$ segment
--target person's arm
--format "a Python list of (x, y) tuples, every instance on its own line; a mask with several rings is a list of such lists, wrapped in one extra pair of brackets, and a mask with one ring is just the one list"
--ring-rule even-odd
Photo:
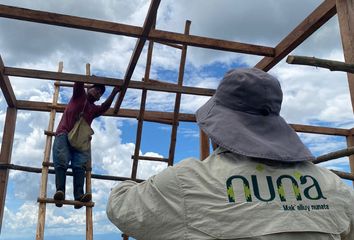
[(157, 175), (150, 178), (146, 181), (141, 183), (136, 183), (132, 181), (125, 181), (113, 188), (109, 198), (106, 211), (109, 219), (116, 226), (124, 233), (138, 239), (166, 239), (167, 234), (172, 239), (170, 234), (181, 233), (180, 229), (183, 224), (184, 214), (182, 193), (173, 167), (169, 167)]
[(107, 99), (101, 104), (97, 111), (96, 116), (99, 116), (105, 113), (110, 107), (116, 95), (120, 90), (121, 89), (117, 86), (115, 87), (114, 87), (111, 93)]
[(87, 94), (85, 92), (84, 86), (84, 83), (82, 82), (75, 82), (73, 88), (73, 93), (72, 98), (77, 98), (83, 95), (83, 94)]

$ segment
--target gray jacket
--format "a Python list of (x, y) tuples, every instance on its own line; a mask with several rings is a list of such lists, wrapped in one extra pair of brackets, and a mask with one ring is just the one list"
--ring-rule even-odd
[(176, 165), (168, 168), (144, 182), (139, 184), (132, 181), (125, 181), (112, 190), (107, 207), (108, 218), (123, 232), (137, 239), (151, 239), (155, 240), (182, 239), (200, 240), (209, 239), (242, 239), (275, 240), (279, 239), (294, 240), (302, 239), (331, 240), (343, 239), (354, 240), (354, 191), (332, 172), (308, 162), (304, 162), (290, 165), (283, 164), (267, 165), (259, 161), (231, 153), (219, 147), (205, 161), (198, 161), (194, 159), (187, 159)]

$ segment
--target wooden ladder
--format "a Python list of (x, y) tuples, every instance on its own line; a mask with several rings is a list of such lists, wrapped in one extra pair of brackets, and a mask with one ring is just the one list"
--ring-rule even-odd
[[(172, 166), (174, 162), (175, 149), (176, 147), (177, 131), (179, 123), (179, 115), (181, 100), (181, 93), (177, 92), (175, 97), (175, 101), (173, 119), (160, 120), (162, 124), (167, 124), (172, 125), (171, 138), (168, 158), (162, 158), (143, 156), (139, 156), (139, 152), (141, 144), (142, 132), (144, 117), (145, 108), (147, 95), (147, 90), (143, 88), (142, 93), (137, 129), (136, 140), (134, 155), (132, 156), (133, 162), (131, 177), (134, 180), (137, 176), (137, 169), (139, 160), (143, 160), (165, 162), (170, 166)], [(182, 88), (187, 51), (187, 45), (167, 44), (162, 42), (158, 42), (176, 48), (181, 49), (181, 55), (177, 85)], [(151, 80), (149, 77), (150, 73), (152, 56), (153, 48), (153, 41), (149, 41), (145, 74), (143, 81), (148, 82), (158, 82), (155, 80)], [(185, 26), (184, 34), (188, 36), (190, 29), (191, 21), (186, 21)], [(128, 240), (129, 236), (123, 233), (122, 236), (124, 240)], [(170, 83), (162, 83), (168, 85), (173, 85)]]
[[(47, 131), (45, 131), (46, 137), (46, 141), (44, 155), (44, 159), (42, 165), (41, 185), (40, 190), (40, 195), (38, 199), (39, 205), (38, 218), (36, 234), (36, 240), (43, 240), (44, 238), (45, 217), (46, 213), (46, 204), (49, 203), (53, 204), (57, 203), (61, 203), (64, 205), (71, 205), (86, 206), (86, 240), (92, 240), (93, 238), (92, 208), (95, 204), (93, 202), (89, 202), (85, 203), (77, 201), (69, 200), (58, 201), (47, 197), (47, 187), (49, 167), (53, 167), (53, 163), (50, 162), (50, 157), (52, 145), (52, 137), (54, 136), (54, 132), (53, 132), (56, 113), (56, 108), (58, 100), (59, 94), (60, 82), (56, 81), (54, 85), (54, 91), (52, 105), (52, 109), (50, 115), (49, 123)], [(86, 192), (91, 192), (91, 172), (92, 168), (91, 159), (87, 162), (86, 175)], [(59, 62), (58, 72), (63, 72), (63, 62)], [(86, 75), (90, 75), (90, 65), (86, 63)], [(72, 172), (67, 172), (67, 175), (72, 175)]]

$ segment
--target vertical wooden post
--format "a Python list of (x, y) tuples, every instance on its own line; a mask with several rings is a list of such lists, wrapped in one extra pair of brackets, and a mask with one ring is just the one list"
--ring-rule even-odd
[[(92, 211), (92, 207), (86, 207), (86, 240), (92, 240), (93, 238), (93, 228)], [(92, 193), (91, 181), (91, 177), (92, 161), (91, 156), (87, 164), (86, 177), (86, 193)], [(88, 62), (86, 65), (86, 75), (90, 76), (90, 65)]]
[[(40, 202), (39, 205), (38, 218), (36, 234), (36, 240), (43, 240), (44, 236), (45, 217), (46, 213), (46, 202)], [(43, 165), (42, 170), (41, 181), (40, 194), (40, 198), (46, 198), (47, 194), (47, 188), (49, 165)], [(44, 158), (43, 163), (49, 163), (51, 151), (52, 143), (52, 136), (47, 136), (46, 139), (45, 149), (44, 154)], [(48, 131), (53, 132), (54, 126), (56, 111), (54, 107), (50, 113), (50, 117), (48, 127)], [(59, 94), (59, 84), (55, 84), (52, 105), (56, 106), (58, 100)], [(59, 62), (58, 72), (62, 72), (63, 68), (63, 62)]]
[[(11, 157), (15, 130), (17, 113), (17, 109), (8, 107), (6, 115), (2, 141), (0, 159), (0, 164), (9, 164), (11, 161)], [(9, 169), (0, 169), (0, 232), (1, 232), (5, 203), (7, 188)]]
[[(139, 153), (141, 144), (142, 132), (144, 117), (145, 109), (147, 94), (147, 90), (143, 88), (142, 93), (140, 108), (138, 119), (137, 131), (135, 147), (133, 158), (132, 172), (131, 177), (132, 179), (136, 179), (139, 156)], [(148, 81), (150, 77), (150, 73), (152, 57), (153, 49), (153, 41), (149, 41), (149, 43), (147, 55), (147, 59), (145, 73), (143, 81)], [(155, 27), (156, 21), (155, 23), (154, 21), (152, 28), (153, 30)]]
[(201, 129), (200, 130), (200, 159), (201, 161), (208, 157), (210, 154), (210, 145), (209, 138), (205, 132)]
[[(349, 147), (353, 147), (354, 145), (354, 136), (352, 135), (346, 137), (347, 142), (347, 146)], [(350, 155), (349, 158), (349, 162), (351, 173), (353, 173), (354, 171), (354, 155)], [(354, 183), (353, 181), (353, 185), (354, 187)]]
[[(168, 165), (172, 167), (174, 160), (175, 151), (177, 136), (177, 130), (179, 122), (178, 120), (180, 108), (181, 98), (182, 93), (176, 93), (174, 112), (173, 120), (172, 125), (171, 142), (169, 152)], [(182, 88), (183, 82), (185, 65), (187, 52), (187, 45), (183, 45), (182, 50), (180, 62), (178, 81), (178, 86)], [(190, 30), (191, 21), (187, 20), (185, 24), (185, 27), (184, 34), (187, 35), (189, 34)]]
[[(339, 23), (340, 30), (345, 62), (349, 64), (354, 64), (354, 0), (336, 0), (336, 6)], [(347, 73), (348, 80), (352, 106), (353, 111), (354, 113), (354, 74)], [(347, 143), (348, 147), (354, 146), (354, 139), (352, 135), (347, 137)], [(354, 157), (353, 155), (349, 157), (351, 173), (354, 173)]]

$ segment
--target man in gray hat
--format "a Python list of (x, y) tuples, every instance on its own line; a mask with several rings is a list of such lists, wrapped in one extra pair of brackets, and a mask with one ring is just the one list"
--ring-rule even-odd
[(212, 98), (196, 112), (196, 117), (200, 128), (207, 133), (213, 142), (219, 146), (210, 156), (203, 161), (187, 159), (139, 184), (132, 181), (125, 181), (112, 190), (107, 207), (107, 216), (123, 232), (138, 239), (250, 239), (265, 240), (284, 239), (288, 240), (309, 239), (323, 240), (338, 239), (354, 240), (354, 191), (342, 182), (340, 178), (328, 170), (317, 166), (310, 162), (315, 158), (279, 114), (282, 101), (282, 92), (278, 80), (267, 73), (254, 69), (235, 69), (227, 72)]

